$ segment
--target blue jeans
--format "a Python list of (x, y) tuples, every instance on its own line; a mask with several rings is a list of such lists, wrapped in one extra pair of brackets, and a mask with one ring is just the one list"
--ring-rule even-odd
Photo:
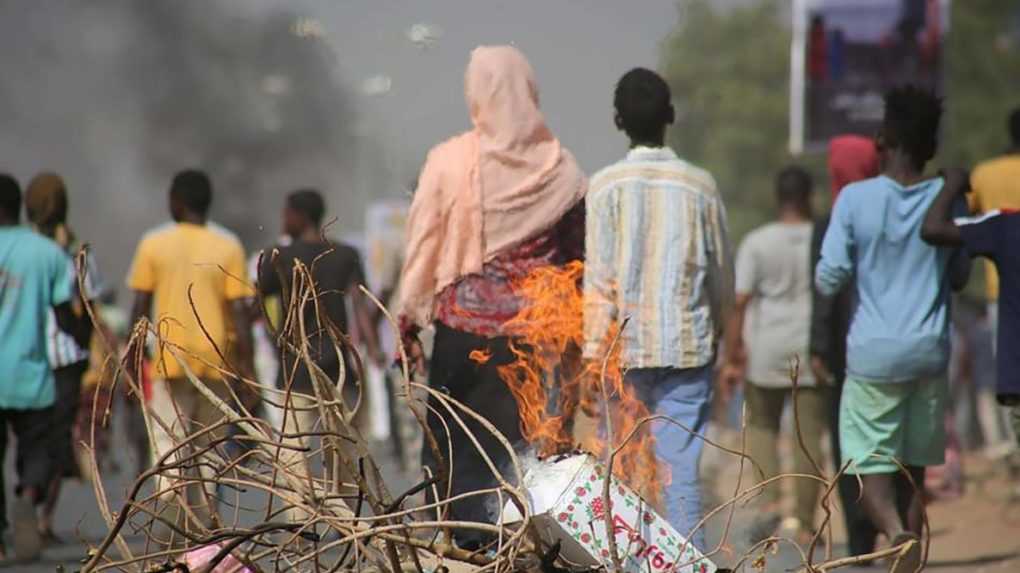
[[(690, 536), (691, 530), (703, 516), (702, 498), (698, 470), (704, 442), (685, 429), (666, 421), (652, 421), (652, 430), (656, 439), (656, 454), (660, 462), (667, 464), (671, 470), (671, 480), (664, 492), (668, 522), (681, 534), (688, 538), (701, 551), (705, 551), (705, 539), (703, 527)], [(712, 393), (712, 366), (687, 369), (655, 368), (627, 370), (625, 379), (647, 406), (651, 414), (667, 416), (682, 424), (692, 432), (703, 435), (708, 420)]]

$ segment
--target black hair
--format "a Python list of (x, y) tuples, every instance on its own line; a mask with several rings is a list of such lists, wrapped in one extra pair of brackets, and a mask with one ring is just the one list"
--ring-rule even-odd
[(198, 215), (206, 216), (212, 202), (212, 186), (209, 176), (201, 170), (189, 169), (177, 173), (172, 180), (170, 192), (172, 198), (179, 200), (187, 209)]
[(1016, 147), (1020, 147), (1020, 107), (1018, 107), (1012, 111), (1009, 117), (1009, 130), (1012, 144)]
[(286, 200), (286, 205), (295, 211), (304, 215), (313, 223), (317, 226), (320, 226), (325, 213), (325, 203), (323, 197), (318, 191), (311, 189), (303, 189), (290, 193)]
[(942, 113), (942, 100), (929, 91), (923, 90), (913, 86), (906, 86), (890, 90), (885, 97), (885, 111), (883, 125), (884, 144), (891, 149), (900, 148), (908, 154), (917, 169), (922, 169), (927, 162), (934, 157), (937, 148), (939, 127)]
[(651, 139), (660, 137), (664, 126), (673, 122), (670, 88), (663, 78), (653, 71), (643, 68), (634, 68), (623, 75), (617, 84), (614, 96), (614, 104), (620, 127), (633, 139)]
[(784, 168), (779, 172), (776, 178), (776, 197), (779, 205), (788, 205), (806, 209), (810, 206), (810, 200), (813, 187), (813, 179), (809, 172), (800, 166), (792, 165)]
[(22, 198), (20, 186), (15, 178), (7, 174), (0, 174), (0, 211), (10, 219), (16, 221), (18, 220), (20, 213)]

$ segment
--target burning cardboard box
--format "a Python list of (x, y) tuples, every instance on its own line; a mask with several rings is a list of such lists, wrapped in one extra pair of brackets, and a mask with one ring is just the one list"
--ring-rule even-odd
[[(591, 455), (580, 454), (554, 458), (541, 462), (526, 473), (525, 482), (535, 526), (544, 540), (550, 544), (561, 543), (560, 556), (573, 569), (604, 567), (612, 568), (609, 539), (605, 525), (605, 506), (603, 496), (605, 469)], [(612, 506), (613, 534), (625, 573), (714, 573), (717, 567), (689, 543), (632, 490), (611, 477), (610, 500)], [(502, 513), (502, 523), (513, 523), (523, 519), (513, 503), (508, 503)]]

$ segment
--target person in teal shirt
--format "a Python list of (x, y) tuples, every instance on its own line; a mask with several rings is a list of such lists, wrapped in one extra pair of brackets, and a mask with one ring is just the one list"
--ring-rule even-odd
[(922, 533), (924, 467), (943, 463), (945, 444), (943, 420), (947, 396), (946, 373), (949, 355), (949, 305), (951, 288), (963, 288), (970, 270), (966, 259), (953, 249), (931, 246), (921, 240), (920, 229), (926, 213), (943, 185), (943, 179), (925, 176), (924, 167), (936, 152), (942, 101), (927, 92), (911, 87), (895, 89), (886, 96), (885, 116), (877, 142), (882, 173), (877, 177), (848, 185), (839, 195), (822, 247), (814, 281), (820, 293), (831, 297), (849, 283), (854, 300), (847, 343), (847, 375), (840, 404), (839, 435), (844, 460), (851, 462), (847, 472), (861, 477), (863, 485), (861, 503), (873, 524), (896, 545), (915, 540), (912, 551), (891, 570), (915, 572), (920, 563), (920, 537)]
[[(39, 557), (41, 547), (36, 512), (51, 477), (49, 437), (55, 392), (54, 378), (48, 359), (45, 333), (50, 308), (54, 309), (59, 327), (83, 344), (89, 333), (85, 321), (76, 317), (71, 306), (73, 271), (68, 255), (54, 242), (19, 224), (21, 205), (21, 189), (11, 176), (0, 174), (0, 459), (4, 459), (9, 429), (17, 441), (16, 467), (18, 474), (17, 498), (11, 513), (14, 517), (14, 550), (19, 560), (33, 560)], [(0, 474), (0, 539), (7, 528), (5, 491)], [(0, 542), (0, 557), (6, 557), (6, 551)]]

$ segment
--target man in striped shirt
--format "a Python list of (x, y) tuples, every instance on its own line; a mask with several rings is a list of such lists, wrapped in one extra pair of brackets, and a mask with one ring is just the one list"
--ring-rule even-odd
[(658, 459), (672, 468), (671, 482), (664, 493), (668, 521), (703, 550), (704, 534), (692, 531), (702, 512), (697, 470), (703, 443), (690, 432), (701, 433), (708, 418), (716, 350), (724, 323), (723, 312), (731, 306), (733, 295), (733, 266), (723, 202), (711, 174), (678, 158), (664, 142), (666, 127), (675, 120), (669, 87), (659, 75), (639, 67), (622, 76), (615, 93), (616, 125), (632, 140), (628, 156), (593, 176), (587, 201), (585, 293), (585, 357), (599, 360), (608, 349), (608, 334), (614, 325), (630, 318), (621, 335), (621, 367), (627, 371), (626, 378), (653, 414), (670, 416), (691, 431), (663, 422), (653, 424)]

